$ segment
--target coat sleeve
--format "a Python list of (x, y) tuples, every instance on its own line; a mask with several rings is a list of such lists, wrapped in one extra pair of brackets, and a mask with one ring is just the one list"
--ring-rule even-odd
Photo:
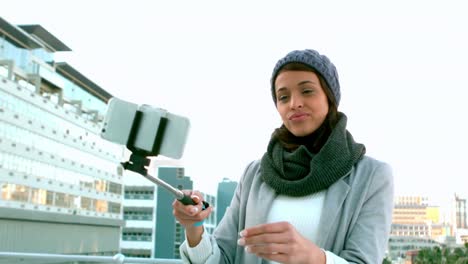
[(362, 199), (360, 203), (361, 208), (356, 208), (358, 212), (350, 225), (344, 247), (339, 256), (351, 263), (382, 263), (388, 244), (390, 233), (392, 218), (393, 207), (394, 187), (393, 175), (391, 167), (385, 163), (380, 162), (370, 174), (368, 179), (369, 183), (361, 195)]
[[(244, 186), (251, 184), (251, 178), (254, 177), (255, 171), (253, 169), (255, 162), (251, 162), (247, 167), (243, 174), (232, 199), (230, 205), (227, 209), (221, 221), (217, 226), (213, 234), (205, 234), (202, 238), (203, 242), (209, 242), (210, 247), (208, 249), (205, 245), (203, 248), (210, 253), (205, 263), (208, 264), (214, 264), (223, 263), (230, 264), (235, 263), (237, 247), (237, 241), (239, 237), (239, 226), (243, 226), (245, 219), (241, 218), (241, 207), (245, 207), (245, 201), (241, 201), (242, 194)], [(187, 243), (185, 240), (180, 248), (181, 257), (184, 263), (192, 263), (189, 252)]]
[(237, 245), (237, 240), (240, 238), (239, 233), (245, 226), (245, 208), (247, 203), (248, 195), (253, 178), (255, 177), (259, 162), (257, 161), (252, 161), (246, 168), (236, 190), (230, 205), (227, 209), (221, 221), (214, 232), (214, 236), (218, 245), (215, 251), (219, 251), (220, 257), (219, 263), (231, 264), (236, 263), (236, 259), (241, 259), (244, 252), (244, 250)]

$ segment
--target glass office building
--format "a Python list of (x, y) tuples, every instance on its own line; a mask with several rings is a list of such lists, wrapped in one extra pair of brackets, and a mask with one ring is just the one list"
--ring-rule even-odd
[(217, 196), (217, 202), (216, 223), (218, 224), (220, 223), (227, 209), (230, 205), (236, 189), (238, 184), (236, 181), (229, 180), (228, 178), (223, 178), (222, 182), (218, 183)]
[(0, 17), (0, 251), (102, 255), (112, 255), (119, 251), (120, 232), (123, 224), (122, 209), (123, 192), (122, 171), (117, 168), (124, 154), (124, 147), (102, 140), (99, 135), (103, 115), (111, 95), (67, 63), (54, 61), (54, 52), (71, 51), (67, 46), (40, 25), (14, 26)]

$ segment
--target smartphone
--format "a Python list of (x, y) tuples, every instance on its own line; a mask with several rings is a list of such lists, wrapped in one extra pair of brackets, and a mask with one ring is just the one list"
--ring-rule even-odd
[(125, 145), (132, 151), (136, 151), (146, 156), (153, 156), (162, 155), (171, 158), (180, 159), (183, 154), (188, 136), (190, 125), (189, 119), (185, 117), (171, 113), (163, 109), (144, 104), (139, 105), (114, 97), (109, 100), (100, 135), (104, 139), (118, 144)]

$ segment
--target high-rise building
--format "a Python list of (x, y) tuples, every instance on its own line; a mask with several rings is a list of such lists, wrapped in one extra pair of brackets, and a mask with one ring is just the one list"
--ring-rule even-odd
[(456, 194), (455, 193), (453, 203), (454, 201), (453, 220), (454, 233), (456, 240), (456, 242), (460, 244), (467, 243), (468, 241), (468, 236), (467, 213), (467, 202), (466, 204), (467, 199), (466, 198), (459, 195), (460, 194)]
[(217, 209), (216, 214), (217, 224), (220, 223), (220, 222), (229, 206), (234, 195), (234, 193), (238, 183), (234, 181), (232, 181), (226, 178), (225, 178), (218, 184), (217, 197)]
[[(156, 224), (155, 253), (156, 258), (180, 259), (179, 247), (185, 238), (185, 234), (183, 226), (178, 223), (172, 213), (172, 204), (175, 198), (172, 194), (162, 187), (158, 185), (157, 190), (156, 215)], [(158, 170), (158, 178), (180, 190), (191, 190), (193, 187), (193, 183), (191, 179), (184, 175), (184, 168), (180, 167), (160, 167)]]
[(457, 229), (466, 229), (468, 228), (467, 223), (467, 206), (466, 199), (461, 198), (459, 195), (455, 194), (455, 220)]
[(122, 198), (122, 172), (116, 169), (123, 154), (123, 147), (101, 139), (99, 135), (106, 104), (111, 95), (66, 62), (56, 62), (53, 57), (56, 52), (71, 51), (66, 45), (40, 25), (14, 26), (0, 17), (0, 247), (1, 251), (101, 255), (113, 255), (119, 251), (120, 228), (123, 224), (121, 208)]

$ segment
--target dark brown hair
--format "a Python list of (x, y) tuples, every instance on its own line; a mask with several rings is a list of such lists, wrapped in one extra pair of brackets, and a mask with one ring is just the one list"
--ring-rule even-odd
[(288, 63), (278, 72), (278, 76), (281, 72), (288, 71), (306, 71), (315, 73), (318, 77), (321, 86), (326, 94), (329, 108), (326, 118), (319, 128), (309, 135), (302, 137), (297, 137), (290, 132), (284, 125), (278, 128), (273, 132), (272, 137), (278, 139), (285, 149), (289, 151), (292, 151), (296, 149), (301, 145), (305, 145), (312, 153), (318, 153), (327, 140), (333, 129), (338, 121), (338, 113), (336, 100), (331, 90), (323, 77), (314, 69), (301, 63)]

